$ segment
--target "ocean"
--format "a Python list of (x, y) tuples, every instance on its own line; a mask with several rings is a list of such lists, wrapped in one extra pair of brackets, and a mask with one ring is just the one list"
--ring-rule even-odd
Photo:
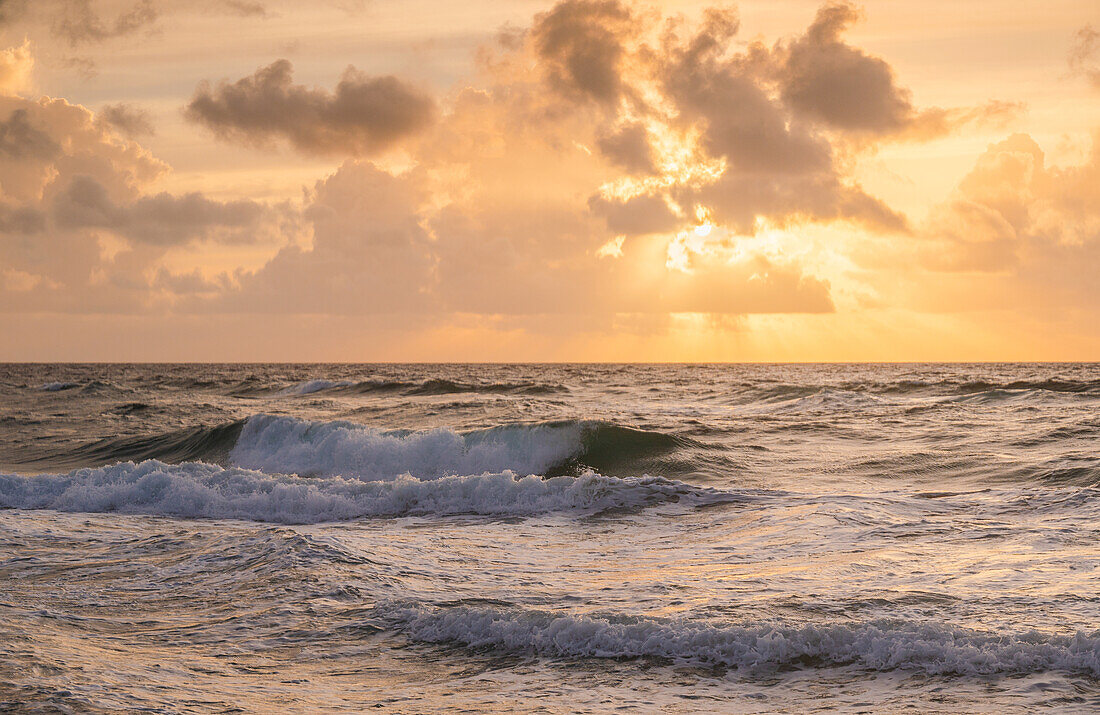
[(574, 712), (1083, 712), (1100, 710), (1100, 364), (707, 365), (109, 365), (0, 365), (0, 711), (81, 713)]

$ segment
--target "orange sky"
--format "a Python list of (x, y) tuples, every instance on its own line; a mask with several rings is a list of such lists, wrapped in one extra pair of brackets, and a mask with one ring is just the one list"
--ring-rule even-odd
[(463, 3), (338, 0), (309, 4), (264, 0), (8, 0), (0, 4), (0, 336), (0, 360), (859, 361), (1100, 359), (1100, 125), (1100, 6), (1079, 2), (780, 2), (631, 4), (610, 0)]

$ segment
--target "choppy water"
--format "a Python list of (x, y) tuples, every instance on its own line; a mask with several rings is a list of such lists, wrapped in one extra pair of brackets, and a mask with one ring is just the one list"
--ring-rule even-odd
[(0, 710), (83, 712), (319, 712), (340, 710), (577, 712), (644, 711), (1077, 712), (1100, 709), (1100, 365), (555, 366), (301, 365), (284, 366), (11, 365), (0, 367)]

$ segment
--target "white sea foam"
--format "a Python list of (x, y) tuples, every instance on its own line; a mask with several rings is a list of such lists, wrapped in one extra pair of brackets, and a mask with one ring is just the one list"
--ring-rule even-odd
[(50, 383), (44, 384), (38, 388), (39, 390), (52, 392), (65, 390), (77, 387), (79, 387), (79, 383), (67, 382), (54, 382)]
[(344, 380), (338, 381), (332, 381), (321, 379), (316, 379), (310, 381), (299, 383), (282, 390), (280, 394), (289, 395), (304, 395), (331, 389), (351, 386), (355, 384), (353, 381)]
[(224, 518), (283, 523), (307, 523), (375, 517), (470, 514), (474, 515), (527, 516), (564, 511), (595, 512), (615, 508), (638, 508), (684, 500), (691, 504), (733, 500), (734, 494), (656, 477), (619, 478), (590, 473), (577, 477), (522, 477), (510, 472), (422, 480), (406, 475), (385, 482), (338, 478), (299, 478), (193, 462), (173, 465), (151, 460), (139, 463), (126, 462), (107, 467), (80, 469), (65, 475), (0, 475), (0, 508), (41, 509), (76, 512), (113, 512), (203, 518)]
[(991, 634), (928, 623), (879, 622), (862, 624), (717, 626), (703, 623), (636, 618), (614, 619), (564, 615), (536, 611), (482, 607), (431, 608), (381, 602), (374, 612), (415, 640), (430, 642), (453, 642), (476, 648), (493, 648), (550, 657), (661, 658), (684, 664), (748, 669), (814, 666), (851, 666), (872, 671), (915, 670), (932, 675), (1030, 674), (1048, 671), (1063, 671), (1100, 677), (1100, 632), (1065, 636), (1037, 633)]
[(249, 419), (229, 457), (238, 466), (270, 472), (305, 475), (354, 477), (363, 480), (388, 480), (406, 474), (422, 479), (433, 479), (449, 475), (468, 475), (509, 470), (521, 474), (539, 474), (583, 453), (584, 423), (567, 423), (508, 426), (465, 434), (442, 428), (418, 432), (386, 432), (347, 422), (314, 422), (260, 414)]

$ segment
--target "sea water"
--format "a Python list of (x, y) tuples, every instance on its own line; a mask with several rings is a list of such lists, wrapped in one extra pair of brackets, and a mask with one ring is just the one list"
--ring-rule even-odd
[(1079, 712), (1100, 709), (1100, 366), (1083, 364), (910, 365), (0, 365), (0, 710), (55, 712), (325, 712), (367, 709), (398, 712), (808, 712)]

